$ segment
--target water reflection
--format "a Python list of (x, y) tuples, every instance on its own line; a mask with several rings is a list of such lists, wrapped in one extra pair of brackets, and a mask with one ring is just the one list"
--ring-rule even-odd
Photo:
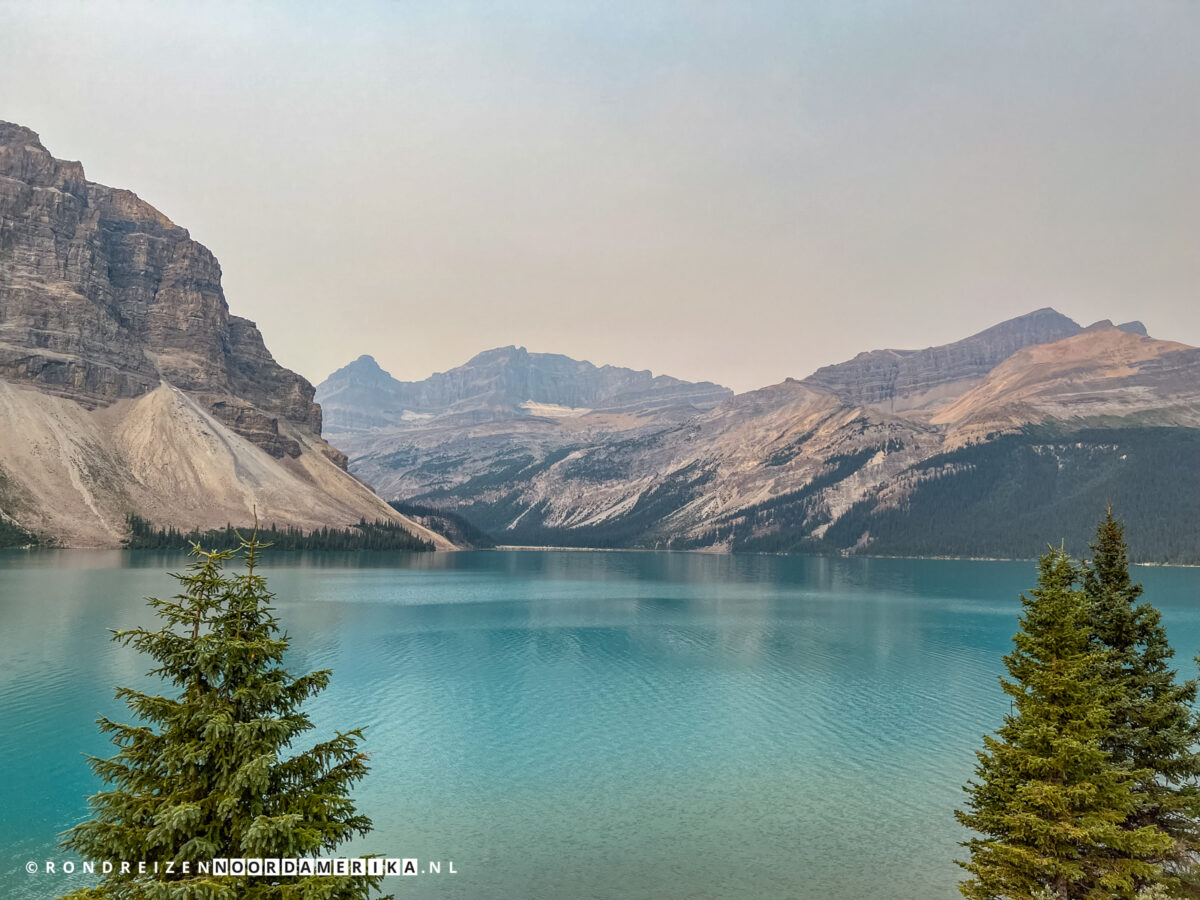
[[(957, 827), (951, 816), (981, 733), (994, 728), (1006, 704), (994, 681), (1015, 626), (1018, 593), (1032, 584), (1032, 564), (684, 554), (502, 551), (446, 554), (273, 554), (266, 562), (279, 613), (295, 641), (287, 663), (296, 670), (332, 667), (334, 683), (310, 708), (320, 731), (366, 724), (374, 769), (360, 802), (378, 827), (360, 849), (462, 861), (458, 880), (405, 885), (408, 897), (954, 897)], [(110, 752), (92, 722), (98, 713), (125, 715), (112, 698), (112, 685), (140, 683), (148, 662), (106, 640), (109, 629), (149, 621), (143, 597), (176, 592), (167, 572), (187, 563), (180, 553), (0, 553), (0, 762), (9, 774), (0, 811), (1, 866), (50, 853), (55, 834), (85, 814), (82, 797), (95, 787), (79, 754)], [(1197, 570), (1140, 570), (1185, 662), (1200, 642)], [(21, 881), (10, 896), (39, 897), (36, 883)]]

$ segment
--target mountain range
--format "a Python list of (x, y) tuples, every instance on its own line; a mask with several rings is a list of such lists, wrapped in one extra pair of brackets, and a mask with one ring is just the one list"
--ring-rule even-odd
[[(395, 382), (367, 356), (338, 371), (317, 389), (331, 411), (325, 435), (350, 456), (350, 469), (389, 498), (452, 510), (507, 544), (983, 556), (1033, 556), (1058, 537), (1081, 549), (1093, 523), (1110, 502), (1129, 520), (1135, 553), (1156, 560), (1200, 560), (1200, 354), (1199, 349), (1150, 337), (1141, 322), (1080, 324), (1046, 307), (947, 345), (918, 350), (876, 350), (776, 385), (734, 396), (713, 385), (692, 385), (617, 369), (624, 384), (637, 375), (637, 403), (609, 401), (594, 365), (510, 348), (483, 353), (462, 367), (418, 383)], [(543, 366), (556, 372), (549, 380), (527, 375)]]
[(184, 230), (133, 193), (87, 181), (81, 163), (54, 159), (31, 129), (0, 122), (0, 527), (67, 546), (116, 546), (128, 533), (128, 516), (185, 529), (246, 525), (253, 517), (306, 529), (378, 520), (396, 522), (443, 547), (449, 543), (397, 513), (345, 470), (346, 457), (321, 438), (322, 414), (309, 381), (275, 363), (254, 323), (229, 312), (217, 259)]
[(372, 357), (366, 355), (337, 371), (317, 387), (317, 398), (326, 412), (325, 437), (357, 458), (355, 471), (389, 499), (405, 499), (455, 487), (483, 473), (505, 469), (516, 452), (541, 460), (565, 448), (634, 436), (682, 423), (734, 396), (731, 390), (711, 383), (691, 383), (666, 376), (611, 366), (600, 367), (557, 354), (530, 353), (524, 348), (508, 347), (482, 352), (463, 365), (419, 382), (399, 382), (381, 369)]
[(0, 122), (0, 545), (40, 540), (64, 546), (116, 546), (130, 536), (130, 525), (205, 530), (252, 520), (303, 530), (382, 520), (446, 550), (461, 543), (919, 555), (1034, 556), (1048, 540), (1063, 539), (1077, 553), (1107, 503), (1127, 521), (1136, 558), (1200, 562), (1200, 349), (1150, 336), (1139, 322), (1080, 324), (1046, 307), (951, 343), (919, 350), (876, 349), (783, 383), (736, 395), (727, 388), (508, 346), (483, 352), (456, 368), (410, 383), (395, 379), (364, 355), (316, 387), (275, 361), (254, 323), (229, 311), (216, 258), (184, 229), (131, 192), (89, 182), (80, 163), (55, 159), (27, 127)]

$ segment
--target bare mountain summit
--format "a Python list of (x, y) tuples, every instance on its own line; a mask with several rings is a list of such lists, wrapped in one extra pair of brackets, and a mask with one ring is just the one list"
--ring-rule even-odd
[(325, 435), (355, 460), (355, 471), (388, 498), (404, 498), (462, 484), (533, 461), (577, 444), (628, 438), (690, 419), (732, 397), (732, 391), (712, 383), (693, 383), (643, 370), (593, 364), (557, 354), (532, 353), (513, 346), (484, 351), (461, 366), (417, 382), (400, 382), (381, 369), (371, 356), (363, 356), (329, 376), (317, 389), (317, 396), (326, 412)]
[(124, 536), (127, 513), (187, 529), (247, 523), (256, 508), (264, 520), (307, 528), (355, 523), (361, 518), (404, 521), (345, 470), (345, 457), (320, 438), (322, 415), (309, 382), (275, 363), (254, 323), (228, 312), (217, 259), (183, 229), (132, 193), (87, 181), (81, 163), (54, 159), (31, 129), (0, 121), (0, 519), (71, 546), (115, 545)]
[(317, 389), (317, 397), (326, 412), (325, 430), (329, 435), (390, 427), (406, 428), (435, 419), (465, 424), (534, 417), (576, 418), (590, 414), (620, 414), (643, 417), (674, 408), (690, 414), (711, 408), (732, 395), (731, 390), (712, 383), (692, 383), (642, 370), (597, 365), (556, 354), (535, 353), (511, 346), (482, 352), (463, 365), (418, 382), (400, 382), (381, 369), (373, 358), (365, 355), (329, 376)]
[(805, 379), (806, 383), (827, 389), (849, 404), (877, 407), (893, 412), (932, 408), (961, 393), (976, 383), (998, 364), (1023, 347), (1051, 342), (1077, 334), (1082, 330), (1074, 321), (1050, 308), (1043, 309), (1003, 322), (962, 340), (922, 350), (876, 350), (861, 353), (850, 361), (821, 368)]
[(618, 432), (555, 426), (555, 443), (531, 440), (532, 428), (444, 423), (436, 445), (433, 422), (401, 441), (395, 429), (347, 439), (353, 471), (409, 500), (456, 511), (503, 543), (743, 550), (987, 556), (1037, 555), (1048, 538), (1064, 537), (1081, 553), (1097, 516), (1114, 502), (1138, 535), (1142, 559), (1200, 561), (1200, 536), (1192, 525), (1200, 512), (1200, 349), (1146, 336), (1142, 323), (1099, 322), (1084, 328), (1051, 309), (1041, 309), (947, 345), (919, 350), (875, 350), (795, 380), (738, 395), (685, 418), (645, 421), (641, 429)]

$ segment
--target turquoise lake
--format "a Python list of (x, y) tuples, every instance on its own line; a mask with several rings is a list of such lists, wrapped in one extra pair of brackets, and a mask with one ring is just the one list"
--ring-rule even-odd
[[(374, 819), (374, 833), (343, 852), (452, 862), (457, 873), (388, 880), (397, 897), (446, 898), (915, 898), (955, 898), (962, 831), (953, 818), (983, 732), (994, 730), (1008, 705), (996, 682), (1020, 612), (1018, 594), (1034, 585), (1033, 563), (517, 551), (413, 555), (276, 555), (266, 567), (280, 617), (292, 640), (292, 669), (333, 668), (332, 687), (310, 703), (316, 741), (332, 729), (366, 726), (372, 773), (357, 791), (360, 810)], [(174, 594), (180, 555), (62, 551), (0, 554), (0, 768), (0, 878), (7, 898), (52, 898), (74, 884), (61, 876), (25, 873), (25, 862), (71, 859), (55, 848), (56, 834), (86, 816), (85, 796), (98, 788), (81, 754), (112, 755), (93, 722), (99, 713), (128, 720), (112, 687), (141, 684), (149, 661), (108, 641), (108, 630), (152, 621), (143, 597)], [(1191, 677), (1200, 643), (1200, 569), (1139, 568), (1134, 572), (1163, 614), (1182, 671)]]

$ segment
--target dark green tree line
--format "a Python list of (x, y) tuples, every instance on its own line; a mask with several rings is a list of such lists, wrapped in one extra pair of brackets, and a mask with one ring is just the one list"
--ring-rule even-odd
[[(282, 551), (308, 550), (313, 551), (383, 551), (398, 550), (429, 551), (434, 549), (432, 543), (415, 535), (399, 523), (379, 520), (371, 523), (362, 518), (359, 523), (343, 528), (322, 527), (308, 532), (293, 526), (277, 527), (273, 524), (262, 528), (254, 527), (260, 541)], [(131, 514), (127, 519), (130, 535), (124, 543), (128, 550), (154, 549), (163, 550), (186, 549), (197, 544), (204, 546), (238, 546), (242, 533), (252, 529), (240, 529), (228, 524), (222, 529), (181, 531), (173, 527), (155, 527), (151, 522)]]

